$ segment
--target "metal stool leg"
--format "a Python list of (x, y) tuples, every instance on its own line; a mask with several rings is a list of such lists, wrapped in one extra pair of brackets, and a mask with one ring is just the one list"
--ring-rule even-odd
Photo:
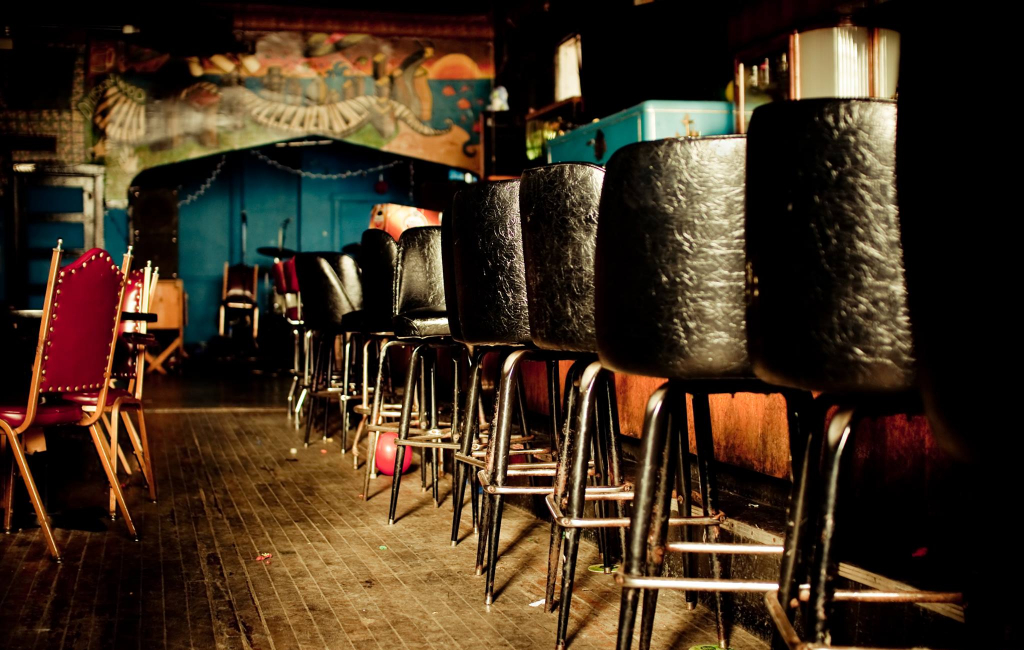
[[(425, 344), (418, 344), (413, 348), (409, 363), (409, 369), (406, 379), (402, 410), (399, 426), (399, 440), (408, 440), (413, 404), (413, 393), (415, 392), (416, 368)], [(389, 525), (393, 525), (395, 521), (403, 464), (406, 451), (406, 446), (397, 446), (395, 461), (388, 521)]]
[[(479, 398), (480, 376), (486, 350), (478, 347), (470, 358), (470, 372), (467, 390), (465, 411), (466, 415), (462, 423), (463, 431), (460, 443), (460, 454), (464, 456), (470, 456), (475, 438), (475, 419), (476, 403)], [(475, 528), (476, 522), (476, 505), (475, 490), (472, 486), (472, 466), (456, 460), (454, 464), (453, 489), (453, 516), (451, 538), (451, 544), (454, 548), (458, 543), (462, 512), (464, 504), (466, 482), (471, 484), (473, 507), (473, 522)]]
[[(562, 428), (555, 436), (561, 439), (557, 446), (561, 450), (560, 461), (556, 474), (554, 490), (554, 496), (559, 501), (565, 497), (569, 469), (566, 440), (574, 436), (572, 428), (577, 421), (572, 417), (575, 411), (576, 398), (578, 393), (579, 377), (584, 365), (584, 361), (575, 361), (566, 375), (564, 395), (564, 418), (562, 422)], [(561, 558), (562, 536), (562, 527), (553, 518), (550, 534), (547, 579), (545, 601), (545, 609), (550, 612), (554, 612), (557, 606), (555, 595), (559, 565)]]
[[(664, 454), (668, 425), (668, 418), (671, 403), (665, 404), (671, 396), (671, 386), (666, 383), (653, 393), (647, 404), (641, 441), (642, 447), (640, 466), (637, 471), (636, 492), (628, 537), (629, 546), (625, 561), (624, 571), (626, 575), (638, 577), (645, 575), (647, 541), (651, 526), (651, 517), (655, 505), (657, 489), (657, 478), (663, 459), (668, 456)], [(637, 588), (623, 588), (621, 598), (618, 631), (617, 650), (627, 650), (631, 648), (636, 616), (641, 590)]]
[[(667, 538), (670, 513), (671, 492), (674, 481), (681, 436), (686, 434), (685, 395), (674, 393), (666, 406), (669, 411), (667, 431), (667, 441), (668, 453), (663, 455), (658, 472), (652, 522), (653, 533), (648, 538), (647, 566), (646, 575), (660, 576), (664, 568), (665, 545)], [(639, 650), (649, 650), (653, 633), (659, 590), (650, 589), (644, 591), (639, 640)]]
[[(564, 491), (568, 500), (567, 508), (569, 518), (583, 517), (584, 511), (589, 459), (593, 437), (595, 411), (593, 407), (594, 388), (602, 371), (598, 363), (591, 363), (584, 371), (579, 381), (577, 410), (571, 416), (575, 421), (575, 432), (563, 441), (563, 464), (568, 464), (568, 479)], [(576, 567), (581, 528), (565, 528), (562, 537), (562, 584), (556, 633), (556, 648), (560, 650), (565, 647)]]
[[(703, 513), (706, 517), (718, 515), (717, 498), (717, 485), (715, 477), (715, 464), (709, 398), (707, 393), (695, 393), (692, 397), (692, 407)], [(715, 593), (716, 616), (719, 648), (727, 649), (730, 619), (726, 594), (718, 589)], [(723, 571), (720, 554), (710, 553), (713, 580), (721, 580)], [(720, 534), (720, 526), (709, 526), (705, 529), (708, 542), (714, 544), (719, 542)]]
[[(494, 426), (490, 436), (489, 453), (493, 452), (493, 484), (501, 487), (506, 484), (511, 440), (511, 422), (514, 409), (512, 400), (516, 398), (520, 365), (527, 351), (517, 350), (507, 356), (502, 368), (502, 374), (499, 386), (497, 409)], [(503, 494), (495, 494), (493, 499), (488, 546), (488, 558), (487, 577), (485, 589), (485, 601), (489, 606), (493, 601), (497, 559), (499, 555), (500, 533), (504, 502)]]

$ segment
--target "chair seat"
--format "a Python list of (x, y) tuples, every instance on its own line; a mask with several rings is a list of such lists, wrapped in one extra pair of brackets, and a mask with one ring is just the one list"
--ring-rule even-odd
[[(64, 424), (72, 424), (82, 420), (82, 412), (80, 404), (59, 403), (55, 404), (42, 404), (38, 406), (34, 424), (43, 427)], [(24, 421), (27, 409), (25, 405), (17, 406), (6, 406), (0, 406), (0, 419), (12, 427), (20, 426)]]
[(153, 333), (126, 332), (121, 335), (121, 340), (126, 343), (129, 349), (135, 351), (140, 347), (150, 347), (157, 346), (159, 342)]
[[(89, 392), (68, 393), (63, 395), (64, 399), (79, 405), (88, 406), (95, 406), (99, 397), (99, 391), (91, 391)], [(115, 401), (119, 398), (127, 398), (131, 401), (136, 401), (134, 395), (130, 392), (121, 388), (112, 388), (107, 391), (106, 402), (106, 406), (112, 406)]]
[(450, 336), (447, 312), (422, 309), (408, 311), (393, 318), (393, 331), (398, 338), (414, 338)]
[(341, 324), (343, 330), (350, 332), (390, 332), (392, 327), (391, 319), (387, 317), (382, 318), (365, 310), (356, 310), (343, 315)]
[(229, 308), (244, 309), (256, 307), (256, 302), (251, 297), (239, 294), (240, 295), (230, 295), (222, 300), (222, 305)]

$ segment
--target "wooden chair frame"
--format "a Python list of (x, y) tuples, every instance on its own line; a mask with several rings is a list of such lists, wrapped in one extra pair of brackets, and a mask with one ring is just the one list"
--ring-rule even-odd
[[(10, 530), (13, 495), (13, 479), (15, 465), (26, 487), (50, 554), (58, 562), (62, 560), (44, 504), (27, 462), (22, 443), (21, 435), (35, 426), (41, 392), (42, 364), (46, 352), (55, 297), (57, 289), (62, 253), (62, 241), (58, 239), (58, 244), (53, 250), (44, 301), (43, 316), (41, 323), (25, 416), (21, 424), (15, 428), (0, 419), (0, 428), (4, 433), (14, 461), (9, 467), (4, 496), (5, 506), (4, 530)], [(129, 534), (137, 540), (137, 534), (117, 479), (116, 473), (109, 460), (110, 452), (100, 428), (101, 409), (91, 413), (85, 413), (77, 425), (89, 428), (95, 446), (115, 499), (122, 512)], [(132, 248), (128, 247), (121, 268), (122, 279), (103, 383), (99, 390), (98, 403), (105, 403), (109, 388), (113, 359), (113, 353), (118, 334), (125, 280), (132, 261)]]

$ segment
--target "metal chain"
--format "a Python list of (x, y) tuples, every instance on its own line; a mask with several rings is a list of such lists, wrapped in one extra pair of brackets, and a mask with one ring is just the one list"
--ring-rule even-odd
[(327, 173), (311, 172), (290, 167), (271, 158), (262, 152), (257, 150), (251, 150), (250, 153), (265, 163), (279, 170), (305, 178), (319, 180), (340, 180), (358, 176), (365, 176), (369, 174), (376, 173), (399, 165), (401, 161), (394, 161), (374, 167), (360, 170), (352, 170), (336, 173)]
[[(311, 172), (287, 166), (257, 150), (250, 150), (250, 153), (265, 163), (279, 170), (306, 178), (318, 180), (340, 180), (357, 176), (365, 176), (369, 174), (380, 172), (398, 166), (402, 162), (397, 160), (371, 168), (335, 173), (327, 173)], [(178, 208), (188, 205), (196, 201), (207, 192), (219, 176), (227, 162), (227, 156), (223, 155), (211, 174), (201, 185), (198, 190), (190, 194), (178, 202)], [(413, 166), (410, 162), (410, 201), (412, 197)], [(181, 191), (181, 185), (177, 190)]]
[[(227, 156), (223, 155), (212, 173), (202, 184), (198, 190), (178, 202), (178, 208), (192, 203), (206, 193), (213, 184), (222, 171), (227, 161)], [(180, 193), (181, 186), (177, 187)]]

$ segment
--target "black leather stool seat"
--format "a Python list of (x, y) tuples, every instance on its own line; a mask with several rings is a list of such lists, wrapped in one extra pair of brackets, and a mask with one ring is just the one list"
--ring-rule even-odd
[(362, 273), (363, 314), (350, 317), (351, 331), (376, 332), (386, 332), (391, 330), (391, 321), (395, 313), (395, 283), (398, 260), (398, 244), (388, 232), (378, 229), (368, 229), (362, 233), (359, 256)]
[(594, 352), (597, 348), (594, 320), (594, 252), (596, 244), (599, 202), (605, 171), (600, 167), (584, 163), (560, 163), (524, 171), (521, 182), (519, 203), (523, 237), (530, 332), (533, 343), (543, 349), (578, 352)]
[(296, 271), (302, 291), (302, 312), (306, 325), (313, 330), (328, 332), (344, 331), (342, 320), (345, 315), (362, 307), (362, 290), (359, 267), (354, 259), (344, 254), (331, 252), (298, 253), (295, 257)]
[(530, 343), (530, 336), (522, 236), (519, 213), (519, 180), (473, 184), (461, 190), (455, 196), (451, 212), (446, 218), (450, 223), (453, 283), (446, 275), (446, 298), (454, 284), (456, 299), (454, 305), (457, 311), (462, 341), (478, 345), (501, 345)]
[(441, 226), (427, 226), (406, 229), (399, 239), (399, 251), (396, 310), (396, 314), (393, 320), (393, 332), (400, 337), (450, 336), (444, 292), (443, 266), (441, 250)]
[(679, 379), (753, 378), (747, 352), (744, 231), (744, 198), (746, 139), (743, 135), (701, 138), (681, 138), (637, 143), (620, 149), (610, 159), (602, 193), (596, 257), (596, 315), (598, 347), (602, 364), (615, 371)]
[(400, 314), (393, 319), (393, 332), (398, 338), (417, 337), (431, 337), (450, 336), (449, 321), (446, 312), (424, 308), (413, 310)]
[(885, 100), (817, 99), (767, 104), (754, 111), (748, 135), (747, 182), (747, 250), (750, 272), (750, 328), (758, 334), (751, 339), (751, 354), (756, 374), (771, 383), (834, 393), (906, 390), (914, 381), (911, 332), (905, 284), (895, 181), (896, 104)]

